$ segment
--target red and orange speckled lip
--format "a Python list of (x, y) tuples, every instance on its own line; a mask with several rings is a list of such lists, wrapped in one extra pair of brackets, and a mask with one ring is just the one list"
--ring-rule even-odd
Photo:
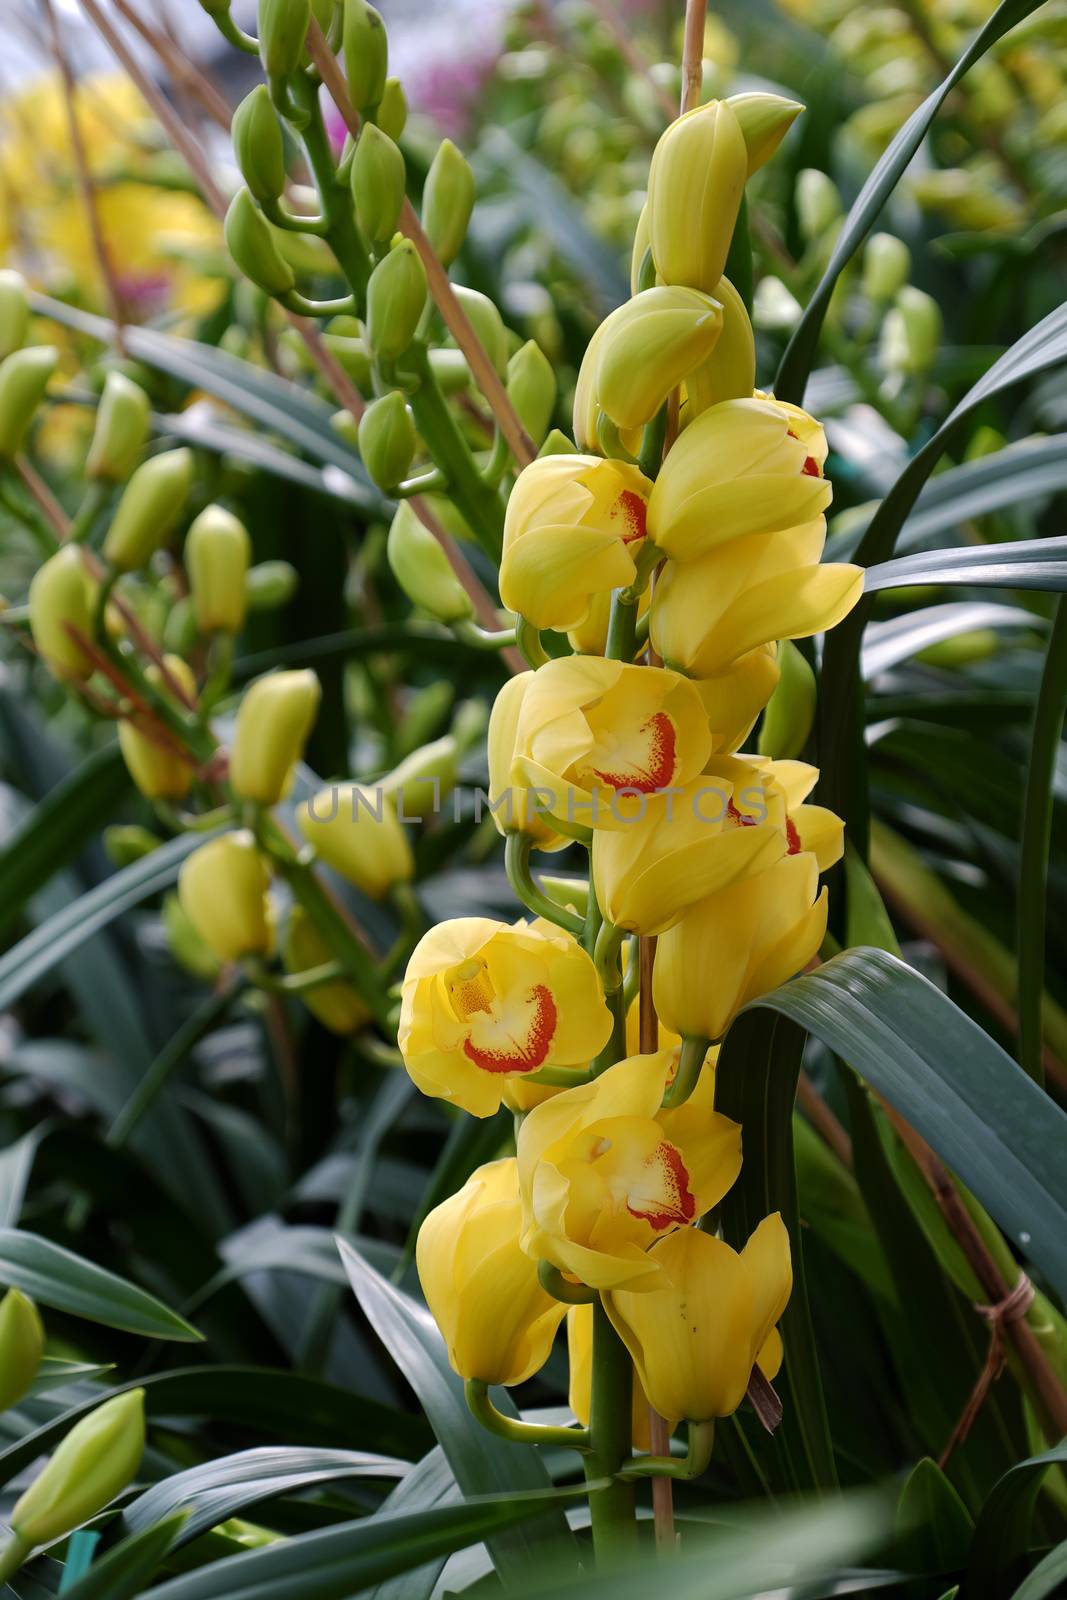
[(675, 725), (668, 713), (660, 711), (653, 714), (642, 726), (640, 731), (649, 733), (649, 751), (646, 767), (627, 773), (610, 772), (594, 767), (595, 776), (602, 782), (613, 789), (631, 790), (643, 794), (650, 794), (669, 787), (677, 771), (677, 737)]
[(678, 1149), (667, 1141), (662, 1141), (644, 1163), (646, 1168), (656, 1167), (662, 1181), (663, 1195), (660, 1202), (641, 1207), (627, 1202), (627, 1209), (634, 1218), (646, 1221), (656, 1231), (692, 1222), (696, 1211), (696, 1200), (689, 1188), (689, 1175)]
[(538, 984), (529, 992), (533, 1003), (533, 1011), (526, 1040), (516, 1044), (515, 1051), (483, 1049), (475, 1045), (469, 1037), (464, 1041), (463, 1052), (471, 1062), (482, 1070), (496, 1074), (533, 1072), (544, 1064), (557, 1029), (558, 1013), (554, 997), (547, 985)]
[(644, 498), (633, 490), (622, 490), (612, 509), (611, 520), (622, 517), (626, 530), (621, 537), (624, 545), (646, 538), (647, 503)]

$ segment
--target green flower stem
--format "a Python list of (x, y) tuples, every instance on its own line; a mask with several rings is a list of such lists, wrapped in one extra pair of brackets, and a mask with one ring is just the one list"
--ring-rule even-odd
[(312, 301), (297, 291), (291, 290), (279, 297), (281, 304), (296, 315), (312, 318), (326, 318), (344, 314), (353, 314), (359, 309), (354, 295), (349, 295), (321, 301)]
[(325, 236), (329, 226), (325, 215), (315, 216), (305, 216), (289, 211), (277, 200), (263, 200), (260, 207), (270, 222), (278, 227), (288, 231)]
[(516, 618), (515, 636), (517, 646), (530, 667), (536, 670), (550, 659), (542, 646), (539, 632), (522, 615)]
[(401, 925), (399, 934), (380, 965), (383, 979), (389, 979), (405, 962), (427, 926), (426, 915), (411, 884), (403, 883), (394, 885), (391, 895), (393, 905), (399, 916)]
[(460, 641), (478, 650), (495, 650), (511, 647), (516, 644), (516, 632), (515, 628), (496, 631), (485, 629), (468, 619), (464, 619), (451, 624), (453, 632)]
[(14, 1531), (0, 1549), (0, 1582), (6, 1582), (28, 1559), (34, 1547)]
[(569, 1282), (555, 1266), (546, 1260), (541, 1260), (538, 1264), (538, 1278), (545, 1291), (561, 1302), (576, 1305), (597, 1303), (599, 1293), (583, 1284)]
[(573, 1068), (563, 1068), (543, 1067), (522, 1077), (524, 1082), (554, 1087), (571, 1088), (579, 1086), (591, 1081), (593, 1075), (590, 1071)]
[(300, 972), (279, 976), (271, 972), (262, 961), (254, 957), (247, 957), (241, 964), (244, 974), (253, 985), (272, 993), (287, 995), (298, 995), (346, 977), (345, 966), (338, 960), (332, 960)]
[(110, 641), (105, 632), (99, 640), (100, 648), (120, 673), (132, 681), (138, 693), (155, 715), (191, 753), (197, 762), (206, 763), (216, 754), (217, 746), (213, 735), (194, 715), (182, 711), (148, 679), (132, 649), (124, 652)]
[(257, 40), (239, 27), (228, 11), (213, 13), (213, 19), (223, 38), (240, 50), (252, 55), (259, 55), (259, 45)]
[(631, 1458), (632, 1398), (633, 1370), (630, 1355), (601, 1304), (594, 1306), (590, 1432), (593, 1446), (584, 1462), (587, 1482), (606, 1477), (614, 1480), (606, 1487), (588, 1492), (594, 1549), (598, 1567), (619, 1566), (634, 1555), (638, 1547), (633, 1485), (617, 1475)]
[(625, 930), (605, 921), (602, 924), (596, 940), (594, 958), (600, 980), (607, 995), (620, 988), (622, 981), (620, 954), (626, 935)]
[(613, 593), (605, 655), (611, 659), (632, 662), (636, 651), (636, 631), (639, 597), (626, 590), (620, 590)]
[(209, 674), (202, 691), (199, 702), (202, 713), (210, 711), (230, 688), (234, 651), (234, 637), (231, 633), (219, 632), (212, 638), (209, 655)]
[(626, 1020), (627, 1010), (622, 983), (605, 993), (605, 999), (613, 1019), (612, 1033), (607, 1043), (592, 1063), (592, 1075), (597, 1076), (627, 1056), (626, 1038)]
[(302, 134), (304, 146), (319, 195), (326, 226), (325, 236), (360, 305), (364, 304), (371, 267), (370, 257), (354, 220), (352, 196), (347, 184), (338, 175), (319, 103), (317, 87), (313, 81), (297, 75), (293, 81), (308, 119)]
[(106, 1143), (111, 1148), (122, 1148), (127, 1144), (144, 1115), (148, 1112), (174, 1071), (179, 1067), (199, 1040), (216, 1024), (239, 994), (243, 984), (223, 983), (196, 1008), (153, 1060), (148, 1069), (118, 1113), (107, 1132)]
[(552, 922), (578, 938), (582, 937), (585, 920), (560, 905), (545, 894), (533, 880), (529, 862), (533, 842), (529, 836), (521, 833), (509, 833), (505, 845), (505, 867), (509, 881), (517, 897), (536, 915)]
[(409, 400), (416, 426), (430, 456), (443, 473), (456, 504), (480, 543), (494, 561), (499, 561), (502, 544), (503, 506), (496, 489), (486, 482), (434, 375), (426, 346), (415, 343), (404, 356), (401, 365), (419, 381)]
[(505, 1416), (496, 1409), (489, 1396), (487, 1383), (479, 1380), (466, 1380), (464, 1387), (466, 1402), (472, 1414), (488, 1431), (513, 1442), (572, 1448), (584, 1452), (591, 1450), (589, 1431), (578, 1427), (562, 1427), (528, 1423)]
[(399, 499), (405, 499), (442, 489), (446, 482), (444, 474), (436, 467), (412, 478), (404, 480), (392, 490), (392, 497)]
[(678, 1067), (674, 1079), (664, 1095), (663, 1103), (664, 1109), (674, 1109), (686, 1103), (695, 1090), (710, 1042), (703, 1037), (685, 1037), (682, 1042)]
[(100, 481), (92, 481), (87, 486), (80, 504), (68, 530), (67, 541), (73, 543), (80, 543), (86, 540), (92, 528), (94, 521), (106, 502), (109, 492), (108, 486)]
[(687, 1424), (687, 1453), (685, 1457), (640, 1456), (624, 1464), (619, 1475), (626, 1481), (648, 1476), (658, 1476), (689, 1480), (699, 1476), (707, 1469), (712, 1455), (714, 1439), (714, 1424), (710, 1421), (697, 1423), (692, 1421)]
[(638, 460), (639, 469), (648, 479), (656, 479), (662, 460), (668, 420), (668, 408), (666, 403), (643, 431), (641, 448)]

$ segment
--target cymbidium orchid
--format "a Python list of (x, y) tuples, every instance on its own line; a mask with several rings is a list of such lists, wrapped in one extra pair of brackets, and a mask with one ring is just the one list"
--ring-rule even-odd
[(499, 1108), (508, 1078), (523, 1078), (543, 1068), (585, 1068), (608, 1040), (612, 1024), (591, 959), (569, 934), (544, 922), (511, 926), (484, 918), (459, 918), (439, 924), (423, 936), (410, 959), (403, 983), (398, 1041), (408, 1073), (424, 1093), (451, 1101), (476, 1116), (489, 1116)]

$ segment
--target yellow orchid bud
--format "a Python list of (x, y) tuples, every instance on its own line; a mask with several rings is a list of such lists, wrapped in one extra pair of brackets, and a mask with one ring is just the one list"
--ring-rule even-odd
[(222, 964), (216, 954), (201, 937), (183, 908), (177, 894), (172, 892), (163, 898), (162, 919), (168, 950), (181, 967), (192, 975), (213, 984), (221, 972)]
[(813, 669), (791, 640), (784, 640), (779, 649), (778, 658), (780, 674), (779, 682), (765, 710), (758, 741), (758, 751), (762, 755), (780, 758), (796, 757), (804, 747), (813, 725), (817, 701), (817, 689)]
[(877, 304), (883, 304), (891, 300), (907, 282), (911, 271), (911, 256), (907, 244), (895, 236), (882, 231), (870, 236), (864, 248), (861, 281), (862, 294)]
[[(196, 773), (196, 763), (184, 754), (171, 736), (165, 744), (152, 732), (145, 731), (133, 721), (127, 718), (119, 722), (118, 733), (119, 743), (126, 766), (138, 790), (150, 799), (180, 799), (188, 793)], [(196, 681), (188, 664), (178, 656), (168, 655), (163, 658), (168, 672), (190, 698), (195, 699)], [(146, 669), (146, 677), (165, 698), (173, 700), (173, 693), (157, 665), (153, 664)]]
[(403, 155), (396, 143), (375, 124), (368, 122), (363, 125), (352, 162), (350, 180), (357, 221), (365, 239), (372, 241), (389, 240), (395, 232), (406, 192), (406, 167)]
[(192, 480), (193, 456), (189, 449), (181, 448), (151, 457), (134, 472), (121, 496), (103, 545), (103, 555), (112, 566), (123, 572), (129, 572), (145, 565), (170, 534), (184, 506)]
[(631, 254), (630, 287), (632, 296), (636, 296), (642, 286), (641, 280), (646, 258), (650, 250), (650, 230), (647, 203), (642, 207), (635, 230)]
[(444, 1338), (452, 1367), (462, 1378), (509, 1386), (523, 1382), (544, 1366), (566, 1307), (540, 1287), (537, 1265), (517, 1244), (521, 1212), (515, 1159), (509, 1157), (479, 1167), (458, 1192), (431, 1211), (420, 1226), (415, 1259), (426, 1302)]
[(322, 690), (315, 672), (309, 669), (274, 672), (256, 680), (245, 691), (237, 712), (229, 765), (230, 784), (236, 798), (268, 806), (275, 805), (287, 792), (317, 714)]
[(572, 936), (544, 921), (512, 926), (485, 918), (469, 917), (442, 922), (424, 934), (411, 957), (403, 980), (398, 1042), (409, 1075), (423, 1093), (450, 1101), (476, 1117), (492, 1116), (499, 1107), (508, 1077), (521, 1078), (543, 1067), (585, 1067), (606, 1043), (612, 1026), (593, 961)]
[(97, 412), (93, 437), (85, 468), (87, 478), (113, 483), (124, 483), (135, 469), (148, 434), (149, 424), (149, 400), (143, 389), (121, 373), (114, 371), (108, 374)]
[[(568, 1404), (579, 1424), (587, 1428), (590, 1422), (593, 1361), (593, 1305), (576, 1305), (569, 1308), (567, 1314), (567, 1340), (569, 1375)], [(637, 1451), (651, 1452), (649, 1401), (636, 1375), (632, 1386), (631, 1409), (631, 1441)]]
[(825, 519), (820, 516), (805, 525), (771, 534), (751, 534), (711, 548), (700, 559), (665, 565), (653, 597), (650, 634), (656, 651), (672, 666), (700, 679), (714, 676), (751, 651), (776, 640), (807, 637), (835, 626), (857, 604), (863, 589), (863, 570), (855, 565), (819, 562), (825, 539)]
[(13, 269), (0, 269), (0, 362), (23, 346), (28, 329), (30, 314), (26, 283), (21, 274)]
[(523, 697), (517, 722), (512, 780), (535, 792), (553, 816), (578, 826), (625, 827), (645, 810), (648, 795), (671, 786), (684, 786), (699, 775), (710, 753), (711, 740), (706, 713), (696, 686), (673, 671), (590, 657), (571, 657), (549, 661), (536, 672)]
[(326, 787), (297, 809), (296, 820), (304, 839), (314, 846), (323, 861), (373, 900), (383, 899), (395, 886), (410, 882), (414, 875), (414, 861), (408, 836), (396, 815), (394, 803), (382, 790), (367, 790), (351, 782)]
[(379, 360), (393, 360), (403, 354), (414, 338), (426, 301), (427, 285), (425, 270), (410, 239), (400, 239), (376, 266), (369, 279), (367, 293), (367, 332), (371, 348)]
[(60, 1538), (93, 1517), (129, 1484), (139, 1468), (145, 1445), (144, 1389), (135, 1389), (115, 1396), (91, 1411), (72, 1428), (10, 1513), (11, 1530), (24, 1545), (34, 1548)]
[(254, 284), (270, 296), (283, 296), (295, 287), (295, 275), (292, 267), (282, 255), (269, 224), (257, 208), (249, 190), (242, 186), (232, 199), (224, 220), (224, 234), (228, 250), (236, 266)]
[(727, 887), (691, 909), (657, 943), (653, 991), (657, 1012), (666, 1026), (684, 1037), (720, 1039), (739, 1010), (749, 1001), (774, 989), (801, 970), (817, 952), (826, 932), (826, 891), (818, 891), (818, 863), (813, 853), (803, 852), (785, 857), (770, 868)]
[(387, 559), (398, 584), (413, 603), (442, 622), (451, 623), (470, 618), (473, 614), (472, 602), (458, 579), (445, 551), (432, 533), (423, 524), (408, 501), (401, 501), (394, 516), (387, 539)]
[(612, 312), (598, 329), (583, 358), (575, 400), (575, 435), (580, 447), (595, 443), (596, 423), (590, 436), (590, 402), (602, 409), (623, 432), (641, 428), (655, 416), (671, 392), (712, 354), (722, 329), (722, 308), (712, 297), (684, 287), (661, 286), (645, 290)]
[(439, 147), (430, 166), (424, 187), (422, 202), (422, 225), (438, 257), (446, 268), (450, 266), (458, 254), (466, 234), (475, 201), (475, 184), (473, 172), (468, 162), (451, 140), (446, 138)]
[(448, 734), (411, 752), (394, 770), (381, 780), (381, 786), (387, 795), (394, 797), (400, 816), (406, 819), (425, 818), (440, 811), (443, 800), (454, 788), (459, 776), (459, 742), (454, 735)]
[(506, 390), (510, 400), (535, 447), (540, 447), (545, 438), (555, 409), (558, 387), (553, 367), (535, 340), (530, 339), (509, 359), (506, 370)]
[(635, 559), (644, 544), (646, 509), (653, 484), (634, 466), (585, 454), (539, 457), (520, 473), (509, 497), (504, 526), (500, 594), (505, 606), (527, 618), (536, 629), (577, 629), (588, 617), (593, 596), (633, 584), (636, 574)]
[(54, 347), (41, 345), (16, 349), (0, 363), (0, 460), (10, 461), (19, 453), (34, 415), (58, 362), (58, 352)]
[(105, 829), (102, 838), (104, 848), (110, 862), (117, 867), (129, 866), (160, 847), (162, 840), (148, 828), (135, 824), (111, 826)]
[(798, 174), (796, 189), (796, 205), (801, 234), (807, 244), (811, 245), (825, 240), (830, 236), (843, 215), (841, 199), (836, 186), (828, 175), (818, 168), (805, 168)]
[(299, 576), (295, 568), (288, 562), (281, 560), (260, 562), (248, 569), (244, 585), (247, 608), (255, 613), (275, 610), (286, 604), (291, 599), (299, 584)]
[(373, 481), (384, 491), (394, 490), (408, 474), (417, 446), (417, 436), (410, 409), (403, 394), (395, 390), (371, 402), (360, 419), (358, 434), (359, 450), (368, 473)]
[(311, 15), (310, 0), (259, 0), (257, 26), (261, 61), (268, 78), (284, 78), (296, 71), (300, 64)]
[[(300, 998), (309, 1011), (331, 1032), (343, 1036), (352, 1034), (364, 1027), (371, 1017), (371, 1013), (356, 989), (349, 983), (339, 979), (302, 991)], [(300, 974), (328, 963), (334, 959), (334, 952), (305, 911), (295, 904), (288, 913), (285, 939), (282, 946), (282, 961), (289, 974)]]
[(406, 99), (401, 82), (397, 77), (387, 77), (381, 97), (375, 112), (375, 121), (382, 131), (395, 141), (399, 141), (406, 125), (408, 108)]
[(517, 1158), (523, 1205), (522, 1249), (600, 1291), (629, 1286), (645, 1291), (656, 1289), (663, 1270), (650, 1247), (669, 1230), (688, 1227), (719, 1202), (738, 1177), (741, 1163), (741, 1126), (714, 1112), (702, 1094), (697, 1105), (664, 1112), (660, 1104), (674, 1062), (669, 1051), (627, 1058), (588, 1083), (565, 1091), (528, 1113), (517, 1137)]
[(39, 1369), (44, 1349), (44, 1332), (40, 1316), (33, 1301), (17, 1289), (11, 1287), (0, 1301), (0, 1414), (15, 1405), (29, 1389)]
[(280, 124), (267, 87), (261, 83), (239, 104), (233, 115), (231, 129), (233, 146), (237, 165), (252, 196), (261, 203), (278, 200), (284, 190), (286, 178), (284, 146)]
[(488, 733), (489, 803), (494, 822), (503, 835), (515, 832), (529, 835), (539, 850), (553, 851), (563, 848), (570, 842), (549, 826), (526, 788), (513, 782), (512, 771), (515, 756), (517, 727), (523, 700), (536, 674), (531, 671), (511, 677), (499, 691), (490, 714)]
[(748, 150), (737, 118), (729, 103), (714, 100), (679, 117), (662, 134), (653, 153), (648, 180), (648, 218), (651, 249), (658, 274), (668, 285), (680, 285), (712, 295), (724, 270), (748, 174)]
[(743, 1400), (755, 1365), (767, 1362), (774, 1372), (780, 1344), (771, 1338), (793, 1290), (789, 1235), (778, 1212), (762, 1220), (740, 1253), (713, 1235), (694, 1228), (680, 1229), (653, 1246), (650, 1255), (660, 1266), (660, 1276), (651, 1294), (615, 1288), (604, 1296), (605, 1309), (634, 1361), (638, 1379), (656, 1410), (669, 1418), (701, 1422), (731, 1415)]
[(802, 104), (769, 92), (756, 91), (732, 95), (725, 101), (735, 116), (746, 147), (747, 157), (747, 176), (751, 176), (773, 156), (797, 116), (805, 109)]
[(832, 490), (822, 471), (828, 447), (821, 426), (799, 408), (764, 397), (725, 401), (704, 411), (685, 429), (668, 454), (648, 502), (647, 533), (661, 550), (678, 562), (690, 562), (729, 541), (747, 535), (775, 532), (813, 521), (831, 501)]
[(507, 333), (499, 311), (494, 302), (481, 292), (457, 285), (454, 292), (499, 376), (503, 377), (507, 369), (508, 351)]
[(178, 892), (180, 905), (195, 931), (221, 963), (233, 962), (249, 955), (269, 953), (274, 940), (268, 899), (269, 869), (250, 832), (243, 830), (227, 833), (200, 846), (184, 862), (179, 873)]
[(195, 518), (186, 535), (183, 554), (199, 629), (204, 635), (217, 631), (236, 633), (242, 628), (247, 607), (246, 585), (251, 554), (251, 543), (247, 530), (237, 517), (219, 505), (210, 505)]
[[(768, 819), (745, 826), (736, 825), (735, 784), (704, 775), (686, 787), (650, 797), (644, 814), (623, 830), (595, 830), (591, 857), (593, 878), (604, 917), (621, 928), (644, 935), (658, 935), (679, 921), (687, 909), (725, 886), (773, 864), (786, 853), (787, 843), (783, 830)], [(746, 786), (742, 777), (741, 789), (763, 797), (755, 778)]]
[(683, 427), (708, 408), (725, 400), (751, 397), (755, 382), (755, 340), (751, 322), (743, 298), (724, 275), (716, 287), (715, 298), (722, 308), (722, 330), (711, 356), (687, 376), (685, 386), (687, 403), (683, 420)]
[(71, 634), (71, 628), (88, 640), (92, 635), (94, 587), (85, 566), (81, 549), (70, 544), (63, 546), (38, 569), (31, 582), (28, 597), (30, 627), (35, 646), (54, 675), (59, 678), (88, 679), (94, 671), (94, 663)]
[(384, 92), (388, 62), (388, 40), (381, 14), (365, 0), (344, 0), (343, 31), (343, 52), (349, 93), (353, 106), (361, 113), (378, 105)]
[(881, 351), (882, 364), (889, 370), (911, 376), (920, 376), (929, 370), (937, 353), (943, 329), (942, 317), (938, 304), (931, 296), (911, 285), (905, 285), (897, 294), (895, 307), (888, 313), (883, 324)]

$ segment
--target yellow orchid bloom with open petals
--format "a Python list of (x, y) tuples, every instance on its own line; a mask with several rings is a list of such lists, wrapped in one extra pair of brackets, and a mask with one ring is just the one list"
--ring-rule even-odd
[(506, 1081), (548, 1067), (586, 1067), (608, 1041), (612, 1025), (593, 962), (572, 936), (543, 921), (510, 925), (483, 918), (458, 918), (439, 923), (423, 936), (410, 958), (403, 983), (398, 1042), (409, 1075), (424, 1093), (453, 1102), (479, 1118), (492, 1115), (500, 1106)]
[(571, 657), (548, 662), (537, 670), (525, 693), (518, 720), (512, 778), (536, 793), (551, 816), (584, 826), (619, 827), (642, 812), (648, 795), (673, 786), (683, 786), (698, 776), (712, 748), (707, 715), (696, 687), (676, 672), (593, 657)]
[(624, 462), (585, 455), (557, 455), (538, 458), (521, 472), (509, 497), (505, 519), (499, 584), (502, 603), (540, 629), (570, 630), (587, 621), (593, 597), (633, 583), (636, 574), (635, 557), (644, 544), (646, 508), (652, 484), (637, 468)]
[(670, 1229), (687, 1226), (719, 1201), (738, 1177), (741, 1159), (741, 1127), (702, 1105), (700, 1118), (661, 1110), (663, 1092), (674, 1064), (671, 1052), (627, 1058), (587, 1084), (566, 1091), (529, 1112), (518, 1135), (518, 1165), (523, 1204), (522, 1249), (597, 1289), (617, 1287), (655, 1288), (660, 1265), (648, 1252), (652, 1243)]
[(634, 1362), (638, 1379), (654, 1408), (666, 1417), (701, 1422), (731, 1415), (743, 1400), (755, 1364), (769, 1377), (776, 1373), (782, 1347), (774, 1329), (785, 1308), (793, 1287), (789, 1235), (779, 1214), (774, 1213), (759, 1224), (740, 1254), (718, 1238), (694, 1228), (681, 1229), (655, 1245), (650, 1253), (658, 1262), (662, 1273), (652, 1294), (616, 1288), (604, 1295), (605, 1308)]
[(566, 1307), (547, 1293), (539, 1283), (536, 1264), (518, 1246), (521, 1211), (516, 1160), (508, 1157), (479, 1167), (460, 1190), (429, 1213), (419, 1229), (415, 1260), (427, 1304), (446, 1342), (450, 1363), (459, 1376), (492, 1384), (513, 1385), (523, 1382), (544, 1366)]
[(733, 540), (755, 534), (769, 534), (811, 522), (829, 505), (833, 492), (822, 471), (828, 449), (821, 425), (799, 409), (764, 396), (724, 401), (705, 410), (686, 427), (666, 457), (649, 500), (647, 534), (671, 559), (688, 563)]
[(535, 677), (533, 670), (510, 678), (498, 692), (490, 715), (487, 738), (489, 781), (489, 808), (498, 831), (505, 835), (516, 832), (530, 836), (536, 848), (548, 852), (566, 847), (571, 841), (550, 827), (527, 789), (514, 781), (512, 775), (519, 715), (527, 692)]
[(732, 752), (742, 745), (778, 685), (780, 674), (777, 658), (777, 644), (768, 644), (741, 657), (722, 672), (699, 680), (696, 685), (706, 711), (712, 738), (712, 753)]
[(825, 934), (827, 913), (826, 892), (818, 889), (819, 864), (813, 852), (803, 851), (785, 856), (768, 869), (735, 882), (688, 910), (678, 923), (661, 936), (657, 946), (653, 982), (654, 1003), (665, 1026), (684, 1036), (720, 1040), (736, 1013), (749, 1001), (774, 989), (804, 968), (818, 950)]
[(651, 618), (651, 640), (666, 662), (702, 679), (727, 671), (734, 662), (779, 640), (807, 637), (837, 625), (857, 603), (863, 590), (863, 568), (845, 563), (819, 564), (825, 538), (825, 520), (821, 516), (805, 525), (770, 534), (757, 533), (719, 545), (697, 560), (667, 564), (655, 589)]

